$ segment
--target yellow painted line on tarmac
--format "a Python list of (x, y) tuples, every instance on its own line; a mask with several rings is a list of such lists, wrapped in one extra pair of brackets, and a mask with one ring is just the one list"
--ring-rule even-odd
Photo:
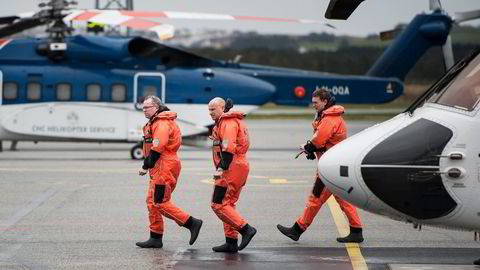
[(214, 184), (214, 180), (212, 179), (205, 179), (201, 180), (202, 183), (209, 184), (213, 185)]
[[(330, 197), (327, 201), (329, 207), (335, 223), (338, 231), (340, 235), (344, 236), (348, 235), (350, 230), (349, 225), (344, 216), (338, 204), (334, 198), (334, 196), (330, 196)], [(356, 243), (345, 243), (345, 246), (349, 255), (352, 264), (353, 270), (368, 270), (368, 268), (361, 252), (359, 245)]]
[[(309, 182), (307, 181), (288, 181), (285, 179), (269, 179), (269, 183), (261, 184), (257, 184), (249, 182), (248, 181), (246, 185), (249, 187), (285, 187), (298, 186), (302, 186), (302, 184)], [(214, 180), (210, 178), (211, 179), (203, 179), (199, 181), (202, 183), (207, 184), (214, 185)]]
[(269, 179), (270, 184), (287, 184), (287, 179)]

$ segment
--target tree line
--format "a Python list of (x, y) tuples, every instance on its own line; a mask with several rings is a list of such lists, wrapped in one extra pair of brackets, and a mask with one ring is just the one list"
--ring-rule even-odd
[[(232, 60), (238, 55), (242, 55), (241, 62), (275, 66), (341, 74), (364, 75), (386, 48), (384, 47), (341, 46), (336, 50), (329, 51), (319, 50), (311, 50), (303, 52), (295, 48), (282, 48), (280, 49), (251, 46), (247, 48), (223, 48), (219, 49), (205, 48), (188, 49), (208, 58), (227, 60)], [(445, 71), (442, 51), (440, 47), (430, 49), (417, 63), (407, 76), (406, 83), (423, 84), (429, 84), (437, 80)], [(454, 44), (453, 48), (456, 62), (478, 46), (473, 44)]]

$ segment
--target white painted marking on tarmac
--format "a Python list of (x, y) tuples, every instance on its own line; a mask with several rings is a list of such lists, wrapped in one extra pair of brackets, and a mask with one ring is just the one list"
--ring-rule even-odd
[[(15, 214), (6, 220), (0, 222), (0, 229), (1, 227), (0, 234), (1, 235), (16, 224), (23, 218), (33, 211), (34, 209), (38, 207), (44, 202), (56, 194), (60, 190), (57, 188), (50, 188), (50, 189), (41, 194), (35, 198), (25, 206), (17, 211)], [(22, 246), (22, 243), (15, 243), (17, 244), (8, 245), (7, 248), (3, 249), (0, 255), (0, 260), (7, 260), (13, 257)], [(24, 238), (31, 238), (31, 236), (25, 236)]]
[(2, 221), (0, 221), (0, 227), (4, 230), (0, 231), (0, 235), (8, 229), (17, 223), (23, 218), (26, 216), (36, 208), (40, 206), (40, 205), (51, 197), (55, 195), (59, 190), (58, 188), (51, 188), (38, 196), (35, 198), (25, 206), (17, 211), (15, 214), (6, 220)]
[(174, 269), (175, 265), (182, 259), (183, 255), (186, 251), (186, 249), (185, 249), (180, 248), (176, 250), (176, 252), (172, 255), (171, 260), (166, 260), (164, 264), (160, 264), (158, 269), (162, 269), (161, 270), (165, 269), (167, 270)]
[(131, 169), (126, 169), (123, 167), (121, 168), (111, 168), (107, 169), (103, 168), (95, 169), (90, 169), (68, 168), (0, 168), (0, 171), (5, 171), (20, 172), (18, 171), (27, 172), (84, 172), (105, 173), (130, 173), (130, 172), (135, 174), (138, 173), (138, 169), (133, 168)]
[(4, 249), (2, 253), (0, 253), (0, 261), (3, 261), (11, 259), (17, 252), (22, 246), (24, 244), (16, 243), (18, 244), (9, 245), (7, 249)]
[[(0, 236), (7, 231), (35, 209), (39, 207), (46, 201), (52, 197), (60, 191), (60, 188), (52, 187), (35, 198), (22, 208), (18, 210), (15, 214), (6, 220), (0, 220)], [(18, 243), (7, 245), (7, 247), (1, 250), (0, 256), (0, 260), (7, 260), (13, 257), (17, 252), (24, 244), (22, 243), (33, 237), (30, 235), (23, 235), (21, 238), (17, 239)], [(77, 190), (91, 186), (90, 184), (85, 184), (71, 191), (71, 194)], [(19, 241), (22, 240), (22, 242)]]

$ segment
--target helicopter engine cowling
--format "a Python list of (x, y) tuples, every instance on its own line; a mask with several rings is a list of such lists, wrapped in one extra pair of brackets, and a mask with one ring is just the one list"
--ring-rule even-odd
[(119, 61), (119, 59), (124, 59), (131, 56), (128, 47), (129, 42), (124, 38), (117, 38), (119, 39), (111, 38), (81, 36), (75, 36), (67, 41), (67, 48), (65, 52), (65, 57), (69, 59), (73, 59), (82, 61), (96, 62), (115, 61)]

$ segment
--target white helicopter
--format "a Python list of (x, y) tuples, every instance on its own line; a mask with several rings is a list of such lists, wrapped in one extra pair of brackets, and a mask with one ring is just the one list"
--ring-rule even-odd
[[(480, 231), (480, 142), (478, 138), (480, 131), (480, 47), (468, 56), (454, 65), (448, 72), (421, 96), (404, 112), (387, 121), (369, 128), (332, 147), (319, 160), (318, 171), (323, 182), (334, 194), (369, 212), (386, 216), (392, 219), (410, 222), (417, 228), (423, 224), (454, 229)], [(469, 18), (480, 18), (480, 10), (468, 12)], [(440, 10), (439, 1), (430, 1), (432, 9)], [(461, 12), (456, 18), (465, 18), (466, 14)], [(480, 259), (473, 263), (480, 265)]]

